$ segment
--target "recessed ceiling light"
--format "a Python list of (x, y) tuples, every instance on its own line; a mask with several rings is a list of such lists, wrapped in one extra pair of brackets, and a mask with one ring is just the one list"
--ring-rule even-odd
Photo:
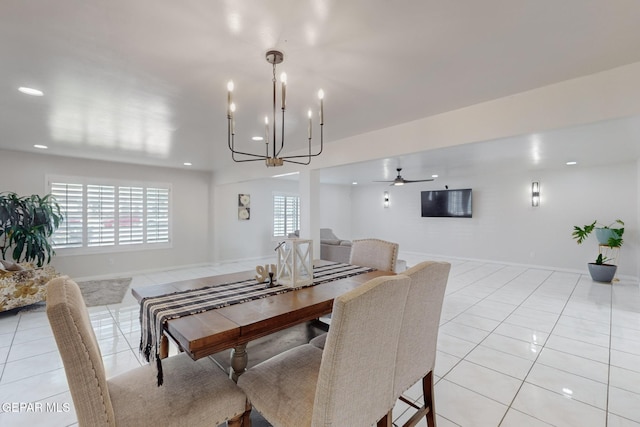
[(357, 181), (353, 181), (352, 184), (353, 185), (358, 185), (358, 182)]
[(260, 136), (253, 136), (252, 139), (254, 141), (262, 141), (264, 138)]
[(430, 177), (435, 178), (439, 177), (438, 176), (437, 174), (434, 174)]
[(48, 146), (39, 144), (35, 144), (34, 147), (40, 149), (48, 149)]
[(23, 93), (28, 95), (35, 96), (42, 96), (45, 94), (40, 90), (36, 89), (27, 87), (19, 87), (18, 90)]
[(566, 165), (575, 165), (578, 163), (575, 161), (570, 161), (566, 162)]
[(184, 162), (183, 165), (186, 166), (192, 166), (192, 163), (190, 162)]

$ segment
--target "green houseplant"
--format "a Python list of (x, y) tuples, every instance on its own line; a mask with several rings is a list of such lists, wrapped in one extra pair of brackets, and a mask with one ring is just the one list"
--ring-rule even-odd
[(16, 262), (36, 262), (38, 267), (48, 264), (55, 252), (50, 242), (50, 237), (60, 225), (63, 219), (60, 207), (51, 194), (43, 196), (35, 195), (21, 197), (12, 192), (0, 193), (0, 253), (4, 261), (10, 256)]
[[(603, 225), (595, 221), (582, 227), (574, 226), (572, 237), (580, 244), (594, 231), (601, 247), (604, 246), (611, 248), (619, 248), (623, 245), (624, 224), (622, 220), (618, 219), (609, 225)], [(612, 260), (606, 257), (600, 251), (594, 263), (588, 263), (589, 272), (594, 281), (610, 283), (613, 279), (617, 270), (617, 265), (607, 263)]]

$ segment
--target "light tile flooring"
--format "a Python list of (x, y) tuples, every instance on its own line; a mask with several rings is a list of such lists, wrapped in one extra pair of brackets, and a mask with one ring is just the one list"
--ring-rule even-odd
[[(440, 427), (458, 426), (507, 427), (539, 426), (622, 427), (640, 426), (640, 292), (638, 283), (622, 280), (610, 285), (593, 283), (588, 275), (496, 264), (453, 260), (443, 309), (438, 347), (435, 391), (437, 420)], [(76, 424), (75, 415), (62, 365), (44, 312), (0, 313), (0, 426), (65, 426)], [(108, 375), (114, 375), (140, 365), (138, 308), (134, 299), (128, 293), (122, 304), (90, 308), (91, 318), (99, 341)], [(254, 261), (139, 275), (133, 278), (132, 285), (139, 286), (250, 269), (261, 261)], [(399, 402), (394, 411), (395, 423), (399, 425), (410, 416), (407, 405)], [(425, 258), (411, 254), (401, 254), (410, 266)], [(415, 386), (406, 393), (408, 397), (418, 400), (421, 388)], [(22, 408), (11, 404), (30, 404)]]

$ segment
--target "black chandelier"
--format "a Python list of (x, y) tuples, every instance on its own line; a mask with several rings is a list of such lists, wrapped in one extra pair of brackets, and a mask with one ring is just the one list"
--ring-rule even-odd
[(281, 87), (281, 116), (280, 141), (277, 145), (277, 128), (276, 124), (277, 96), (276, 65), (282, 63), (284, 59), (284, 54), (276, 50), (271, 50), (266, 53), (266, 60), (273, 66), (272, 86), (273, 90), (272, 133), (272, 140), (270, 140), (270, 129), (268, 116), (265, 117), (265, 154), (257, 154), (236, 150), (234, 142), (235, 134), (235, 122), (234, 115), (236, 107), (232, 100), (232, 93), (235, 86), (231, 80), (227, 85), (228, 95), (227, 116), (228, 120), (228, 145), (232, 155), (232, 159), (236, 162), (265, 161), (267, 167), (281, 166), (286, 162), (306, 165), (310, 164), (312, 158), (322, 154), (323, 144), (323, 103), (324, 93), (321, 88), (317, 93), (320, 101), (319, 117), (320, 133), (320, 146), (318, 152), (312, 153), (311, 145), (312, 141), (312, 111), (308, 110), (308, 154), (284, 156), (280, 154), (284, 147), (284, 134), (286, 102), (286, 74), (282, 73), (280, 77)]

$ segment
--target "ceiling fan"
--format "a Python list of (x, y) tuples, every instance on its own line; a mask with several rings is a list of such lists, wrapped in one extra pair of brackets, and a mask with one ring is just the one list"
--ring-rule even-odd
[(435, 180), (433, 179), (411, 180), (407, 180), (402, 177), (400, 173), (402, 169), (403, 168), (397, 168), (398, 175), (397, 176), (394, 180), (390, 181), (373, 181), (376, 182), (390, 182), (392, 186), (398, 186), (410, 183), (423, 182), (427, 182)]

